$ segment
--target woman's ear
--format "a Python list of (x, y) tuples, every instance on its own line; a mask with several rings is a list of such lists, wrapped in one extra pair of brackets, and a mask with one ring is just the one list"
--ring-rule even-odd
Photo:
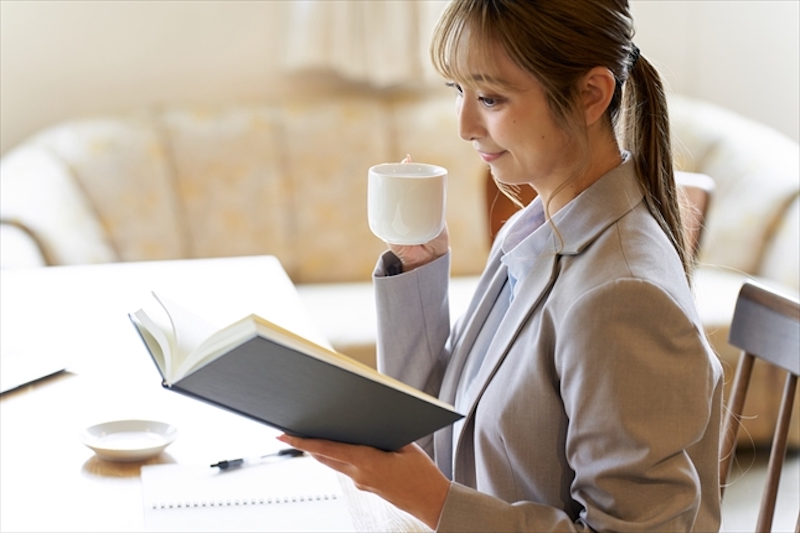
[(603, 117), (613, 96), (616, 85), (616, 81), (610, 70), (604, 67), (595, 67), (588, 71), (584, 76), (581, 82), (581, 93), (586, 123), (587, 127), (591, 126)]

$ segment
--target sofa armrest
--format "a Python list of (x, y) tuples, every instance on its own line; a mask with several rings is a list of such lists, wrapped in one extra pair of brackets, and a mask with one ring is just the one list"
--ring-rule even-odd
[(759, 267), (758, 275), (778, 282), (796, 291), (800, 291), (800, 239), (800, 196), (796, 195), (783, 211), (769, 235)]
[(675, 158), (679, 169), (706, 174), (715, 181), (714, 195), (708, 211), (699, 259), (701, 263), (730, 267), (754, 276), (762, 276), (763, 252), (779, 214), (798, 193), (798, 174), (800, 170), (800, 145), (792, 139), (766, 126), (710, 103), (672, 96), (670, 102), (671, 131), (675, 138)]
[(0, 268), (38, 267), (47, 265), (43, 250), (32, 232), (23, 226), (12, 222), (0, 221)]
[[(9, 227), (4, 230), (4, 240), (7, 233), (15, 236), (9, 237), (19, 242), (24, 232), (35, 242), (42, 260), (51, 265), (109, 262), (117, 260), (117, 255), (108, 243), (103, 230), (91, 206), (77, 182), (73, 178), (67, 165), (45, 147), (30, 142), (13, 150), (0, 159), (0, 219)], [(3, 265), (17, 260), (3, 247)]]

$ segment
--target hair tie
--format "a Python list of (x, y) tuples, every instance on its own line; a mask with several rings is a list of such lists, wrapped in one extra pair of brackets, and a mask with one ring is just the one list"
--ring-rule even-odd
[(631, 43), (631, 49), (629, 53), (630, 55), (630, 69), (634, 68), (636, 63), (640, 56), (640, 49), (633, 43)]

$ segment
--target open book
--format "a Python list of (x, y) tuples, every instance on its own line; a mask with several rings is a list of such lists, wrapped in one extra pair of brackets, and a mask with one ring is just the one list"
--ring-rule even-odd
[(219, 329), (167, 299), (153, 294), (157, 304), (152, 311), (141, 309), (129, 315), (160, 373), (164, 387), (229, 410), (295, 435), (368, 445), (385, 450), (394, 450), (463, 418), (451, 406), (356, 361), (312, 342), (258, 316), (250, 315), (226, 327)]

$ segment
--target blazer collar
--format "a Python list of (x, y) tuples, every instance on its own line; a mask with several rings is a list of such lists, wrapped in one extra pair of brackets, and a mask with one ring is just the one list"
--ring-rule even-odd
[(607, 173), (560, 210), (551, 220), (557, 228), (562, 240), (559, 255), (576, 255), (597, 238), (600, 233), (616, 222), (641, 202), (644, 196), (644, 191), (637, 177), (633, 160), (629, 155), (624, 162)]

